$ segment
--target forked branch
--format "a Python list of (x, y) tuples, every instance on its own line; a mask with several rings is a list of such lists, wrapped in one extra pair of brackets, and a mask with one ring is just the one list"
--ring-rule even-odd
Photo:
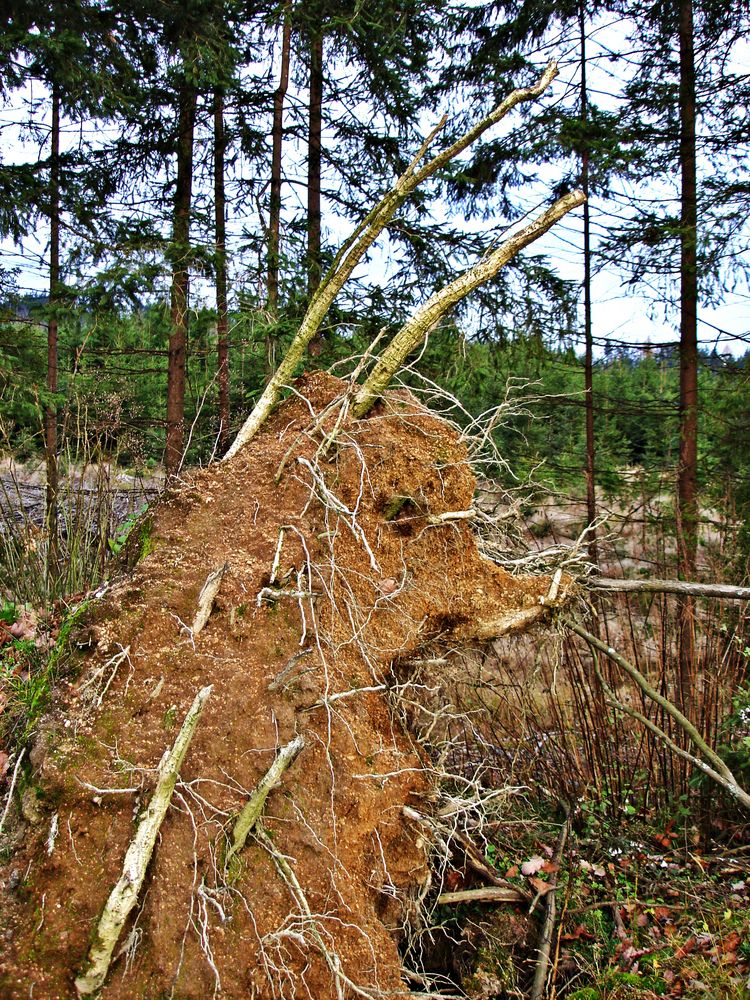
[(431, 142), (444, 125), (445, 120), (432, 132), (406, 170), (380, 202), (370, 211), (338, 253), (331, 268), (313, 297), (292, 343), (224, 458), (231, 459), (242, 446), (253, 438), (279, 400), (284, 389), (292, 380), (308, 345), (317, 332), (332, 303), (356, 267), (407, 197), (424, 181), (466, 149), (517, 105), (538, 98), (547, 88), (558, 73), (556, 62), (550, 62), (535, 85), (515, 90), (485, 118), (470, 129), (456, 142), (423, 165), (418, 167)]

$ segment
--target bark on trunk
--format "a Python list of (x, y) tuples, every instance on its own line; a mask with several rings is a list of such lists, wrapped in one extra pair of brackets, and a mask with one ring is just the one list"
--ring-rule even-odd
[[(680, 300), (680, 450), (677, 491), (678, 573), (687, 580), (696, 573), (698, 509), (697, 496), (697, 415), (698, 393), (697, 376), (698, 362), (697, 339), (697, 190), (696, 167), (696, 106), (692, 0), (679, 0), (680, 102), (681, 227)], [(680, 599), (678, 611), (680, 638), (680, 685), (683, 711), (687, 711), (691, 703), (694, 674), (694, 650), (693, 605), (689, 598)]]
[(189, 286), (189, 241), (194, 127), (197, 96), (196, 88), (183, 79), (178, 96), (178, 116), (177, 176), (174, 206), (172, 244), (171, 331), (168, 348), (168, 362), (165, 465), (168, 476), (177, 474), (182, 460), (184, 439), (184, 405), (186, 374)]
[[(308, 141), (308, 182), (307, 227), (308, 231), (307, 260), (308, 300), (311, 300), (320, 283), (321, 277), (321, 160), (322, 110), (323, 75), (322, 60), (322, 34), (311, 38), (310, 57), (310, 79)], [(322, 340), (318, 332), (308, 346), (308, 352), (314, 356), (319, 355), (322, 345)]]
[[(60, 277), (60, 95), (58, 86), (53, 84), (49, 191), (50, 197), (50, 251), (48, 345), (47, 364), (47, 389), (51, 395), (58, 391), (58, 309)], [(50, 396), (45, 411), (46, 510), (46, 524), (48, 539), (47, 564), (48, 586), (53, 589), (59, 576), (60, 566), (58, 513), (57, 404)]]
[(276, 363), (278, 303), (279, 293), (281, 197), (282, 173), (283, 111), (288, 84), (291, 34), (291, 22), (287, 16), (284, 22), (282, 38), (281, 61), (279, 85), (274, 96), (274, 107), (272, 131), (272, 160), (269, 217), (269, 235), (267, 289), (267, 307), (270, 322), (266, 338), (266, 371), (269, 379), (275, 369)]
[(230, 416), (227, 281), (225, 206), (225, 157), (226, 143), (224, 127), (224, 96), (222, 90), (216, 89), (214, 97), (214, 193), (216, 256), (217, 359), (217, 374), (219, 394), (219, 450), (221, 454), (225, 453), (229, 445), (229, 428)]
[(585, 404), (587, 517), (589, 529), (588, 556), (593, 565), (598, 565), (597, 541), (595, 525), (596, 515), (594, 413), (593, 390), (593, 352), (592, 329), (591, 273), (590, 217), (589, 206), (589, 156), (587, 131), (588, 121), (585, 16), (584, 5), (579, 6), (581, 46), (581, 114), (583, 129), (583, 145), (581, 157), (581, 186), (586, 199), (583, 206), (584, 268), (584, 322), (585, 344)]

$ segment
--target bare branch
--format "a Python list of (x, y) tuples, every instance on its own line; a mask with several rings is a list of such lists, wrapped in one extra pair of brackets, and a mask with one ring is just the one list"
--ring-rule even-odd
[(707, 584), (676, 580), (642, 579), (644, 580), (620, 579), (595, 576), (585, 579), (586, 586), (592, 589), (610, 592), (664, 593), (729, 600), (750, 601), (750, 587), (743, 587), (720, 584)]
[(516, 89), (484, 119), (468, 131), (455, 143), (440, 153), (419, 170), (418, 163), (442, 123), (433, 132), (409, 166), (393, 187), (363, 220), (338, 254), (333, 266), (312, 298), (302, 323), (285, 355), (225, 456), (225, 460), (233, 457), (241, 447), (253, 438), (281, 397), (284, 387), (290, 383), (309, 343), (318, 331), (332, 303), (358, 264), (405, 200), (417, 186), (458, 155), (520, 103), (536, 99), (546, 90), (558, 72), (556, 63), (551, 62), (533, 87)]
[(435, 293), (417, 310), (394, 336), (357, 394), (352, 413), (358, 418), (363, 417), (372, 407), (411, 352), (419, 346), (447, 312), (474, 290), (493, 278), (518, 252), (541, 236), (569, 212), (583, 203), (585, 198), (582, 192), (576, 191), (561, 197), (549, 208), (517, 233), (506, 240), (494, 251), (469, 270)]

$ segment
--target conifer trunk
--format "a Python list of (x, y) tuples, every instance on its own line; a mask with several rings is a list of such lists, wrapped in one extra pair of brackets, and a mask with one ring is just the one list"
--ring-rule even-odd
[(48, 586), (53, 589), (59, 576), (60, 566), (58, 513), (58, 496), (59, 484), (57, 454), (57, 405), (52, 397), (58, 390), (58, 313), (60, 276), (60, 93), (57, 84), (52, 85), (52, 111), (49, 190), (50, 204), (50, 258), (49, 281), (49, 309), (47, 353), (47, 389), (50, 395), (45, 410), (46, 514), (46, 526), (48, 539), (47, 562)]
[[(679, 400), (680, 440), (677, 492), (678, 573), (684, 579), (694, 578), (696, 568), (698, 516), (697, 481), (698, 386), (697, 313), (698, 290), (697, 279), (697, 211), (695, 67), (692, 0), (679, 0), (680, 102), (681, 227), (680, 296), (680, 396)], [(691, 705), (694, 671), (693, 603), (689, 598), (681, 598), (678, 605), (680, 636), (680, 685), (683, 711), (687, 711)]]
[(184, 405), (186, 377), (189, 288), (189, 241), (193, 164), (193, 146), (197, 91), (183, 75), (178, 96), (177, 173), (173, 221), (172, 247), (171, 326), (168, 349), (168, 362), (165, 465), (168, 476), (178, 472), (182, 460), (184, 440)]
[(589, 192), (589, 155), (587, 130), (588, 124), (588, 101), (587, 94), (585, 12), (582, 3), (579, 10), (581, 45), (581, 114), (583, 129), (583, 144), (581, 158), (581, 186), (586, 199), (583, 205), (584, 271), (584, 286), (585, 380), (586, 473), (587, 517), (589, 528), (588, 556), (593, 565), (598, 565), (598, 556), (595, 523), (597, 514), (595, 484), (595, 456), (593, 378), (592, 304), (591, 295), (591, 258)]
[(225, 157), (226, 143), (224, 127), (224, 94), (218, 87), (214, 95), (214, 197), (216, 256), (217, 359), (217, 375), (219, 394), (219, 450), (222, 455), (229, 446), (230, 402), (229, 395), (229, 365), (226, 244), (225, 172)]
[[(310, 51), (310, 77), (308, 139), (307, 268), (307, 280), (308, 300), (311, 300), (320, 283), (322, 270), (321, 259), (321, 159), (323, 79), (322, 56), (323, 49), (322, 34), (316, 34), (311, 38)], [(318, 332), (308, 346), (308, 352), (312, 355), (319, 355), (322, 345), (322, 340)]]
[(269, 236), (267, 290), (267, 306), (270, 322), (266, 338), (266, 371), (269, 378), (276, 366), (276, 357), (277, 335), (276, 324), (278, 316), (280, 253), (280, 230), (281, 208), (283, 119), (284, 104), (288, 86), (291, 34), (291, 23), (287, 15), (284, 22), (282, 38), (281, 61), (279, 85), (274, 96), (274, 107), (272, 131), (272, 160), (269, 217)]

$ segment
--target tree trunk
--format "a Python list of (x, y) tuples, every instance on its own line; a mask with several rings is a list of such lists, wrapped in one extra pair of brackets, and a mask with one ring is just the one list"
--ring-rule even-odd
[(172, 251), (171, 327), (168, 349), (168, 363), (165, 467), (169, 476), (178, 472), (183, 456), (184, 432), (184, 404), (186, 377), (189, 285), (189, 240), (193, 163), (193, 145), (197, 90), (183, 78), (178, 95), (179, 114), (178, 121), (177, 174), (173, 222)]
[[(696, 95), (692, 0), (679, 0), (680, 102), (681, 227), (680, 298), (680, 449), (677, 490), (678, 573), (684, 580), (694, 576), (696, 567), (698, 516), (697, 485), (697, 409), (698, 399), (697, 302), (698, 298), (697, 265)], [(686, 712), (691, 704), (694, 670), (693, 603), (688, 597), (679, 603), (681, 709)]]
[(266, 337), (266, 370), (269, 378), (276, 366), (277, 329), (279, 286), (282, 165), (283, 117), (284, 103), (288, 85), (290, 53), (291, 25), (289, 18), (285, 17), (282, 37), (281, 64), (279, 85), (274, 96), (274, 107), (272, 131), (272, 161), (269, 218), (268, 272), (267, 279), (267, 307), (270, 321)]
[(216, 298), (217, 320), (217, 372), (219, 395), (219, 450), (222, 455), (229, 446), (230, 401), (229, 394), (228, 317), (225, 206), (225, 182), (224, 175), (226, 142), (224, 128), (224, 95), (220, 88), (214, 93), (214, 197), (216, 252)]
[(49, 302), (47, 375), (47, 389), (50, 395), (45, 411), (46, 510), (46, 526), (48, 539), (47, 566), (48, 586), (53, 589), (59, 576), (60, 566), (58, 513), (57, 414), (57, 404), (52, 397), (58, 390), (58, 314), (60, 275), (60, 95), (58, 86), (53, 84), (49, 191), (50, 197), (50, 247)]
[(590, 561), (595, 565), (599, 564), (595, 524), (596, 517), (594, 412), (593, 391), (593, 351), (592, 328), (591, 273), (589, 188), (588, 110), (586, 60), (585, 11), (582, 3), (579, 8), (581, 47), (581, 115), (583, 130), (583, 142), (581, 158), (581, 186), (586, 199), (583, 205), (584, 271), (583, 288), (584, 292), (585, 380), (586, 475), (587, 515), (589, 530), (588, 552)]
[[(321, 34), (311, 38), (310, 57), (310, 82), (308, 136), (308, 210), (307, 229), (308, 235), (307, 252), (308, 301), (312, 298), (320, 283), (322, 270), (321, 259), (321, 153), (323, 76), (322, 59), (323, 42)], [(321, 335), (318, 332), (308, 346), (308, 353), (314, 356), (320, 354), (322, 343)]]
[(680, 456), (678, 473), (679, 545), (679, 570), (686, 578), (695, 573), (697, 547), (697, 405), (698, 401), (697, 374), (698, 361), (697, 346), (697, 240), (696, 111), (692, 0), (680, 0), (679, 38), (680, 46), (680, 153), (681, 177), (680, 352)]

